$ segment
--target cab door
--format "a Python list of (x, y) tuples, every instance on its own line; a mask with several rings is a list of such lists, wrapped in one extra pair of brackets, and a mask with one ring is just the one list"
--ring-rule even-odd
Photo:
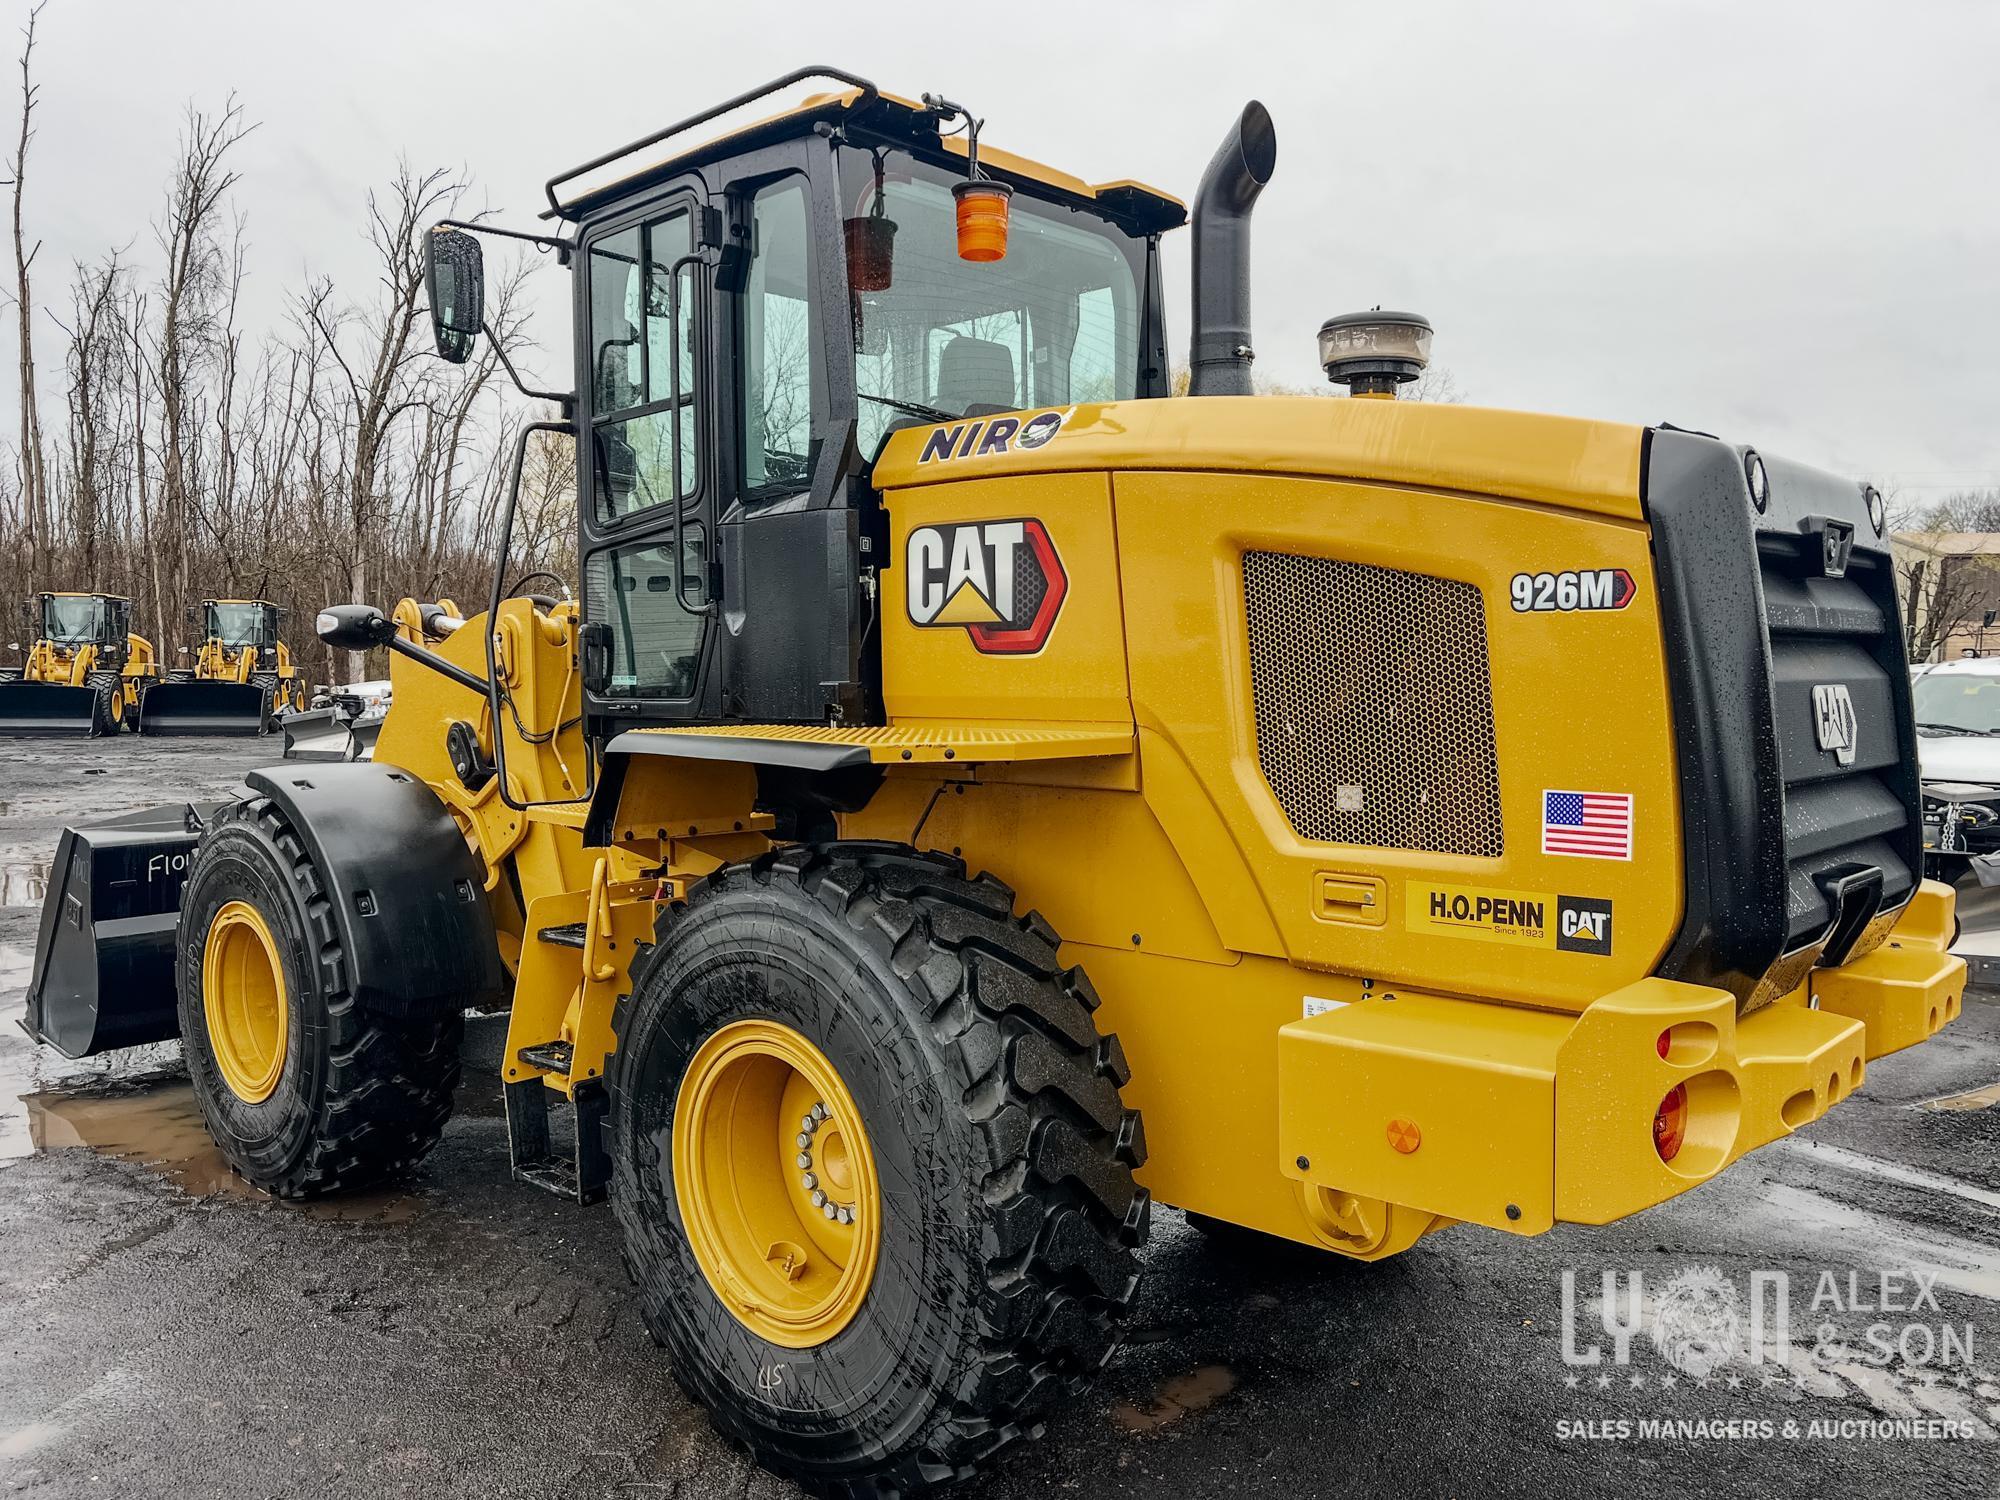
[(684, 181), (588, 228), (581, 246), (578, 285), (580, 341), (578, 491), (584, 613), (609, 651), (587, 653), (586, 712), (619, 720), (689, 720), (713, 714), (707, 663), (712, 655), (713, 416), (710, 378), (709, 271), (699, 252), (704, 198), (698, 182)]

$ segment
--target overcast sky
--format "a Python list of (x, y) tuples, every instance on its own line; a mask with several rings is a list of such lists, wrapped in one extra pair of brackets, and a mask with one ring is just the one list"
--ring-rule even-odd
[[(148, 269), (158, 265), (151, 233), (187, 101), (215, 109), (233, 89), (259, 127), (236, 158), (251, 244), (248, 325), (274, 323), (308, 274), (367, 275), (362, 201), (397, 159), (465, 169), (508, 222), (532, 228), (541, 182), (554, 171), (804, 62), (842, 64), (897, 92), (945, 91), (986, 115), (988, 140), (1098, 181), (1133, 176), (1186, 198), (1241, 101), (1260, 97), (1278, 122), (1280, 165), (1256, 215), (1255, 302), (1260, 371), (1291, 382), (1318, 381), (1313, 334), (1327, 315), (1379, 304), (1424, 312), (1437, 328), (1434, 353), (1475, 403), (1690, 426), (1901, 487), (1912, 500), (2000, 478), (2000, 5), (1985, 0), (1512, 0), (1083, 3), (1035, 8), (847, 3), (520, 3), (516, 0), (345, 0), (336, 6), (234, 0), (51, 0), (42, 18), (36, 73), (43, 90), (25, 208), (30, 234), (44, 239), (36, 301), (58, 306), (71, 262), (129, 242)], [(564, 384), (565, 306), (553, 271), (543, 274), (540, 376)], [(1169, 237), (1170, 340), (1186, 357), (1186, 237)], [(41, 320), (45, 369), (57, 331)]]

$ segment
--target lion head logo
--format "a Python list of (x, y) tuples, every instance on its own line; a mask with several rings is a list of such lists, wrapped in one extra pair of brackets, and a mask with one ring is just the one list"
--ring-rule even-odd
[(1741, 1315), (1736, 1288), (1716, 1267), (1699, 1267), (1680, 1272), (1668, 1281), (1656, 1304), (1651, 1335), (1657, 1351), (1675, 1368), (1695, 1378), (1705, 1377), (1730, 1361), (1740, 1346)]

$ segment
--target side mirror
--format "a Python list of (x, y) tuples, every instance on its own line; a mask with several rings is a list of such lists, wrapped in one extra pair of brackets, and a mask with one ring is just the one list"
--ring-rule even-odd
[(316, 634), (324, 642), (337, 650), (362, 651), (387, 644), (397, 636), (396, 624), (378, 608), (367, 604), (344, 604), (330, 606), (317, 614), (315, 625)]
[(469, 233), (440, 226), (432, 229), (425, 237), (426, 280), (437, 352), (445, 361), (460, 365), (467, 360), (483, 323), (483, 257), (479, 241)]

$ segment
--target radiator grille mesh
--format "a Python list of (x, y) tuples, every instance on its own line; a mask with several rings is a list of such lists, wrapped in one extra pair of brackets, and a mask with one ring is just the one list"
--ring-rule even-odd
[(1489, 857), (1502, 855), (1503, 841), (1486, 630), (1481, 592), (1465, 582), (1351, 562), (1254, 551), (1244, 557), (1244, 583), (1258, 756), (1263, 772), (1294, 832), (1311, 841)]

